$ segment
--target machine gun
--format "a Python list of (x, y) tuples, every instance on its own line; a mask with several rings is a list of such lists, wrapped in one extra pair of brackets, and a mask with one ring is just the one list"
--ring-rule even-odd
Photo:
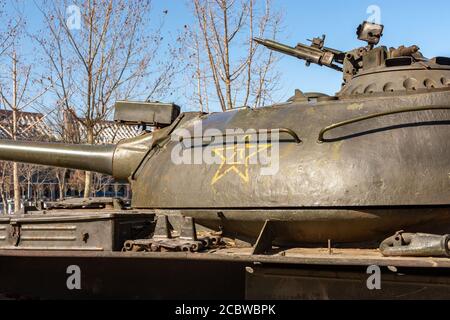
[(256, 38), (252, 39), (256, 42), (272, 50), (292, 56), (293, 56), (299, 59), (305, 60), (308, 66), (312, 63), (328, 67), (341, 72), (343, 71), (342, 65), (345, 58), (345, 53), (335, 49), (324, 47), (325, 39), (325, 34), (320, 38), (315, 38), (311, 40), (311, 45), (309, 46), (300, 43), (294, 48), (271, 40)]
[(313, 63), (333, 69), (344, 73), (344, 80), (348, 81), (346, 77), (356, 74), (362, 66), (362, 56), (371, 51), (379, 42), (383, 34), (384, 27), (385, 26), (365, 21), (357, 28), (357, 35), (359, 40), (367, 42), (368, 46), (345, 52), (331, 48), (325, 47), (325, 43), (326, 35), (308, 40), (312, 43), (310, 46), (300, 43), (293, 47), (279, 43), (275, 41), (266, 39), (254, 38), (253, 40), (259, 44), (263, 45), (269, 49), (298, 58), (302, 60), (306, 60), (306, 65), (308, 66)]

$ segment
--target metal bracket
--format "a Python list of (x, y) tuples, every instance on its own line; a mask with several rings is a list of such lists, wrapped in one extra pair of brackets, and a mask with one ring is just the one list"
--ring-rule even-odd
[(268, 252), (268, 251), (272, 249), (272, 241), (273, 243), (275, 233), (274, 232), (274, 224), (271, 220), (266, 220), (263, 227), (253, 248), (253, 250), (252, 254), (255, 255), (264, 254)]
[(167, 215), (159, 215), (157, 218), (154, 234), (151, 239), (133, 240), (126, 241), (124, 245), (123, 251), (151, 251), (155, 252), (164, 251), (173, 251), (196, 252), (222, 245), (222, 238), (219, 236), (214, 236), (197, 237), (194, 217), (185, 217), (182, 224), (180, 235), (179, 237), (173, 236), (171, 232), (172, 228)]
[(153, 238), (164, 239), (172, 239), (171, 229), (172, 230), (173, 229), (168, 219), (168, 215), (161, 215), (157, 216), (156, 224), (154, 232)]
[(194, 219), (191, 217), (184, 217), (182, 227), (181, 225), (180, 239), (184, 240), (193, 241), (198, 241), (197, 237), (197, 233)]
[(419, 233), (405, 233), (402, 231), (398, 231), (395, 235), (384, 240), (380, 245), (380, 252), (385, 256), (398, 256), (421, 257), (450, 257), (450, 235), (439, 235)]

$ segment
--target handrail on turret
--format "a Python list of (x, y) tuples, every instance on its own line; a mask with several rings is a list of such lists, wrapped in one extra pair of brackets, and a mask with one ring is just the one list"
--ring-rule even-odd
[(450, 106), (429, 106), (425, 107), (417, 107), (411, 108), (401, 109), (385, 112), (373, 114), (366, 116), (359, 117), (352, 119), (333, 124), (324, 128), (320, 131), (318, 139), (318, 143), (328, 142), (324, 137), (325, 133), (337, 128), (345, 126), (351, 124), (379, 117), (396, 114), (411, 112), (423, 111), (432, 110), (450, 110)]

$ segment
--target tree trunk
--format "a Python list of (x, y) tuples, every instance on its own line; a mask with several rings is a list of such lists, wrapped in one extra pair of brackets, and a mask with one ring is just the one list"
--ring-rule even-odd
[(32, 181), (31, 179), (33, 178), (29, 178), (28, 180), (27, 187), (27, 197), (30, 201), (31, 200), (33, 196), (32, 185)]
[(232, 95), (231, 90), (231, 80), (230, 65), (230, 61), (229, 44), (230, 46), (228, 35), (228, 14), (227, 5), (225, 1), (222, 8), (223, 12), (224, 29), (223, 44), (225, 49), (224, 58), (225, 63), (224, 67), (225, 71), (225, 81), (226, 93), (227, 105), (227, 109), (233, 109)]
[(84, 198), (88, 198), (91, 196), (92, 186), (92, 172), (86, 171), (85, 174), (85, 181), (84, 194)]
[(66, 169), (62, 169), (64, 170), (58, 171), (58, 180), (59, 194), (59, 198), (60, 200), (64, 200), (66, 193), (66, 174), (67, 170)]
[(20, 202), (21, 198), (20, 189), (19, 174), (18, 169), (18, 165), (17, 163), (13, 163), (13, 171), (14, 199), (14, 212), (18, 212), (20, 209)]
[[(92, 172), (86, 171), (85, 174), (85, 181), (84, 194), (84, 198), (88, 198), (91, 196), (92, 186), (92, 179), (93, 177)], [(87, 128), (87, 140), (88, 144), (94, 144), (94, 139), (93, 128), (89, 128), (91, 127)]]
[[(17, 140), (18, 109), (17, 102), (18, 89), (17, 68), (17, 63), (16, 54), (14, 51), (13, 58), (13, 100), (13, 121), (12, 136), (13, 140)], [(20, 200), (21, 198), (20, 189), (19, 172), (17, 163), (13, 163), (13, 181), (14, 203), (14, 211), (17, 212), (20, 210)]]
[(3, 209), (1, 213), (4, 214), (6, 214), (7, 213), (6, 209), (7, 211), (7, 200), (6, 195), (4, 191), (3, 184), (0, 187), (0, 192), (1, 198)]

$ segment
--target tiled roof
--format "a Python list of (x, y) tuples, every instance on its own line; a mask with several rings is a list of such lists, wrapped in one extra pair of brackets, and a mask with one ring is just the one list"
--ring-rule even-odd
[[(40, 113), (24, 112), (18, 112), (18, 139), (25, 140), (50, 140), (52, 141), (59, 140), (59, 134), (54, 130), (51, 127), (44, 115)], [(94, 131), (99, 132), (96, 142), (101, 144), (112, 143), (116, 143), (123, 139), (135, 137), (141, 133), (141, 129), (136, 126), (129, 126), (121, 124), (118, 124), (112, 121), (103, 121), (95, 126)], [(8, 139), (12, 138), (12, 111), (8, 110), (0, 110), (0, 139)], [(85, 135), (83, 126), (72, 123), (73, 126), (77, 128), (82, 142)]]
[(100, 132), (96, 139), (98, 144), (116, 143), (123, 139), (134, 137), (141, 133), (141, 129), (137, 126), (129, 126), (121, 124), (118, 124), (112, 121), (104, 121), (97, 124), (94, 129), (96, 132)]
[[(18, 112), (18, 138), (23, 140), (28, 139), (47, 139), (54, 140), (56, 137), (50, 128), (45, 121), (44, 115), (39, 113), (23, 112)], [(12, 139), (12, 118), (13, 114), (12, 111), (6, 110), (0, 110), (0, 138), (7, 139)]]

